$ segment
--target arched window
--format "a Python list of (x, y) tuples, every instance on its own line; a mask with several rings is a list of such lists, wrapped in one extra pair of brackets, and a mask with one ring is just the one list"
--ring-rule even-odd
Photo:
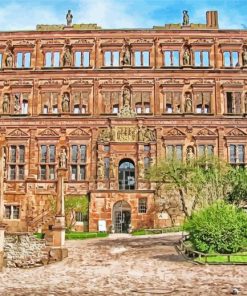
[(119, 189), (122, 190), (134, 190), (135, 188), (135, 166), (133, 161), (128, 159), (125, 159), (121, 161), (119, 165)]

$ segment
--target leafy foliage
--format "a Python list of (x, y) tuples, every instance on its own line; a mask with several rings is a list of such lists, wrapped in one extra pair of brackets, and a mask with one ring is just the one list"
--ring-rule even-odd
[(226, 197), (226, 199), (232, 203), (239, 205), (243, 204), (247, 202), (247, 170), (242, 168), (238, 168), (240, 169), (232, 169), (231, 173), (230, 173), (228, 178), (232, 188), (228, 193)]
[(247, 234), (247, 214), (242, 210), (233, 205), (228, 204), (221, 200), (216, 202), (210, 206), (195, 213), (186, 222), (184, 228), (190, 233), (190, 240), (196, 250), (203, 252), (234, 253), (239, 251), (246, 244)]
[(89, 201), (87, 196), (83, 196), (79, 195), (79, 196), (72, 195), (68, 195), (66, 196), (65, 197), (65, 214), (66, 226), (69, 231), (75, 224), (75, 213), (78, 212), (82, 212), (84, 216), (88, 214)]

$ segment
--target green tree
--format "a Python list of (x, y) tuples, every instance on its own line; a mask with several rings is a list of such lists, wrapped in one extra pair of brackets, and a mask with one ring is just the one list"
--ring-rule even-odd
[(88, 215), (89, 205), (89, 203), (88, 196), (84, 195), (84, 196), (79, 195), (79, 196), (72, 195), (69, 195), (65, 196), (65, 221), (67, 230), (71, 230), (75, 224), (76, 222), (76, 212), (82, 212), (84, 216), (85, 215)]
[(239, 206), (241, 205), (245, 205), (247, 202), (247, 170), (243, 168), (239, 168), (237, 169), (233, 168), (229, 174), (228, 176), (229, 184), (231, 185), (231, 189), (226, 196), (226, 200)]
[(197, 207), (200, 208), (212, 203), (213, 202), (218, 199), (223, 199), (229, 187), (227, 176), (231, 168), (225, 163), (216, 158), (202, 158), (198, 159), (195, 159), (188, 162), (183, 162), (172, 159), (163, 160), (153, 166), (149, 171), (150, 180), (156, 182), (158, 195), (161, 187), (169, 188), (176, 192), (179, 197), (181, 205), (181, 208), (186, 217), (190, 217), (192, 213)]
[(189, 238), (195, 249), (202, 252), (207, 252), (230, 253), (237, 252), (246, 246), (247, 236), (247, 216), (245, 212), (234, 205), (228, 204), (222, 200), (220, 200), (205, 208), (200, 210), (192, 215), (192, 217), (187, 220), (184, 227), (189, 233)]

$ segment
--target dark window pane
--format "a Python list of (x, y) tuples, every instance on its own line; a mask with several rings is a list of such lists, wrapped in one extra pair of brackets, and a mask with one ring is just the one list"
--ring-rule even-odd
[(13, 219), (19, 219), (19, 216), (20, 212), (19, 214), (20, 210), (20, 207), (18, 206), (12, 206), (13, 214)]
[(147, 211), (147, 199), (145, 198), (140, 198), (138, 201), (138, 212), (141, 213), (146, 213)]
[(10, 165), (10, 180), (15, 180), (16, 178), (16, 166), (14, 165)]
[(15, 163), (16, 162), (16, 158), (17, 152), (16, 146), (11, 146), (10, 161), (10, 162)]
[(46, 166), (45, 165), (41, 165), (40, 168), (40, 176), (41, 180), (46, 180)]
[(80, 148), (80, 152), (81, 162), (86, 162), (86, 146), (85, 145), (81, 145)]
[(55, 178), (55, 165), (50, 165), (49, 168), (49, 178), (50, 180), (54, 180)]
[(50, 161), (51, 162), (55, 162), (55, 145), (50, 145), (49, 147)]
[(77, 180), (77, 165), (72, 165), (71, 168), (71, 180)]
[(85, 167), (84, 165), (80, 165), (80, 180), (85, 180), (86, 176), (86, 172)]
[(24, 165), (19, 165), (19, 180), (24, 180)]
[(230, 145), (230, 163), (236, 163), (236, 146), (234, 145)]
[(110, 176), (110, 170), (109, 172), (110, 166), (110, 158), (104, 158), (104, 176), (107, 180)]
[(244, 145), (239, 145), (238, 148), (238, 162), (240, 163), (244, 163)]
[(20, 163), (24, 163), (25, 161), (25, 147), (23, 146), (19, 146), (19, 161)]
[(46, 162), (47, 154), (47, 146), (43, 145), (41, 145), (41, 162), (45, 162), (44, 163)]
[(11, 217), (11, 206), (6, 206), (5, 204), (5, 209), (4, 218), (6, 219), (10, 219)]
[(78, 146), (76, 145), (72, 145), (72, 162), (76, 163), (77, 162), (78, 150)]

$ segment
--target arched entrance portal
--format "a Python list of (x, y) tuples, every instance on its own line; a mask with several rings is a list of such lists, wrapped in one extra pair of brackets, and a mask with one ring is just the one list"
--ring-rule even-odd
[(123, 159), (119, 164), (119, 189), (122, 190), (134, 190), (135, 188), (135, 166), (133, 161), (128, 159)]
[(113, 213), (112, 218), (113, 216), (113, 221), (114, 229), (116, 233), (127, 233), (131, 222), (131, 208), (129, 204), (125, 201), (118, 201), (113, 207)]

